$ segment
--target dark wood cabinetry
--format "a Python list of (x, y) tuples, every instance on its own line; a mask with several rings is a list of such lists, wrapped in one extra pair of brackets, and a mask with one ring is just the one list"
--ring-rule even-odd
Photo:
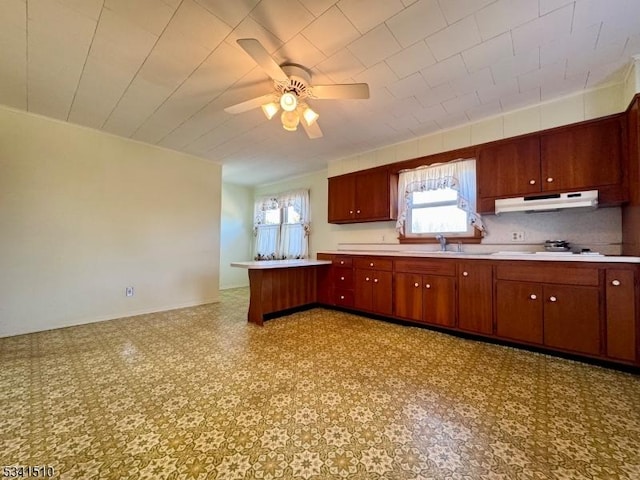
[(328, 178), (328, 223), (352, 223), (393, 220), (397, 215), (397, 175), (392, 174), (386, 169), (372, 169), (350, 174)]
[(492, 298), (493, 286), (492, 268), (490, 264), (467, 262), (458, 264), (458, 328), (475, 333), (493, 334), (493, 302)]
[(496, 334), (501, 337), (536, 344), (543, 344), (543, 290), (542, 285), (532, 283), (501, 281), (496, 281)]
[(456, 289), (455, 266), (452, 262), (438, 262), (397, 260), (395, 267), (395, 316), (423, 323), (448, 327), (454, 327), (456, 319)]
[(606, 269), (606, 331), (607, 335), (606, 352), (608, 357), (633, 362), (638, 362), (638, 338), (636, 322), (637, 305), (635, 292), (636, 288), (636, 271), (617, 268)]
[(354, 286), (353, 257), (342, 255), (318, 254), (317, 258), (321, 260), (328, 260), (332, 261), (331, 268), (326, 271), (319, 284), (320, 291), (317, 293), (321, 303), (329, 305), (351, 308), (354, 306)]
[(552, 130), (478, 147), (477, 179), (478, 183), (478, 209), (480, 213), (493, 213), (495, 199), (499, 198), (581, 190), (598, 190), (600, 205), (619, 205), (628, 199), (628, 189), (623, 177), (626, 155), (624, 137), (626, 133), (625, 116), (618, 116), (557, 128)]
[(358, 309), (382, 315), (392, 315), (392, 309), (393, 292), (392, 287), (392, 261), (389, 259), (382, 259), (370, 257), (356, 258), (354, 262), (355, 270), (355, 280), (354, 285), (355, 289), (354, 306)]

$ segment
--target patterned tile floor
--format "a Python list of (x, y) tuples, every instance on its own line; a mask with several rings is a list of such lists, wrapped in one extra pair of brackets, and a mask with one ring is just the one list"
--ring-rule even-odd
[(320, 308), (273, 320), (262, 328), (246, 324), (247, 289), (223, 291), (221, 303), (9, 338), (0, 339), (0, 465), (51, 465), (60, 479), (205, 479), (333, 479), (640, 479), (640, 377), (549, 356), (456, 338), (424, 329), (405, 327)]

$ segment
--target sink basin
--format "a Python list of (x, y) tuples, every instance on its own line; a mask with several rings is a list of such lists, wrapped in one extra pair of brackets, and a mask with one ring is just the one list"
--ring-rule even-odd
[(459, 255), (464, 253), (466, 252), (446, 251), (430, 251), (418, 250), (414, 251), (410, 250), (408, 250), (404, 252), (406, 253), (417, 254), (440, 255)]

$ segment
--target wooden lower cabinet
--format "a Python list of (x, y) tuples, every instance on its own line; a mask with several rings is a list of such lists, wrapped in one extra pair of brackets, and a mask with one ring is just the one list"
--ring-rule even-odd
[(355, 290), (354, 305), (355, 308), (383, 315), (392, 315), (392, 271), (383, 271), (356, 269), (354, 286)]
[(449, 327), (455, 327), (456, 298), (455, 294), (456, 288), (455, 277), (451, 277), (431, 275), (423, 275), (407, 273), (396, 273), (395, 282), (395, 316), (424, 323)]
[(496, 281), (496, 334), (500, 337), (537, 344), (543, 344), (543, 289), (541, 284), (504, 281)]
[(493, 283), (492, 266), (489, 264), (466, 262), (458, 264), (458, 294), (457, 298), (458, 308), (458, 328), (475, 333), (493, 334)]
[(608, 269), (606, 273), (606, 353), (609, 358), (632, 362), (638, 362), (638, 338), (636, 322), (636, 303), (635, 299), (636, 277), (634, 270), (616, 269)]

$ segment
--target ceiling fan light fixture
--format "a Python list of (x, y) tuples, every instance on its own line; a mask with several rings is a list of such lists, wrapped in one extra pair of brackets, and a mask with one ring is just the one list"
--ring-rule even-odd
[(307, 105), (304, 109), (302, 114), (304, 119), (307, 126), (311, 126), (319, 117), (319, 115), (309, 107)]
[(270, 120), (275, 116), (279, 109), (279, 105), (276, 103), (273, 102), (262, 105), (261, 107), (266, 117)]
[(298, 101), (297, 97), (294, 93), (290, 92), (286, 92), (281, 95), (280, 101), (280, 105), (284, 111), (292, 112), (296, 109), (298, 105)]
[(298, 113), (294, 111), (284, 111), (281, 116), (281, 120), (283, 128), (288, 131), (296, 131), (300, 120)]

